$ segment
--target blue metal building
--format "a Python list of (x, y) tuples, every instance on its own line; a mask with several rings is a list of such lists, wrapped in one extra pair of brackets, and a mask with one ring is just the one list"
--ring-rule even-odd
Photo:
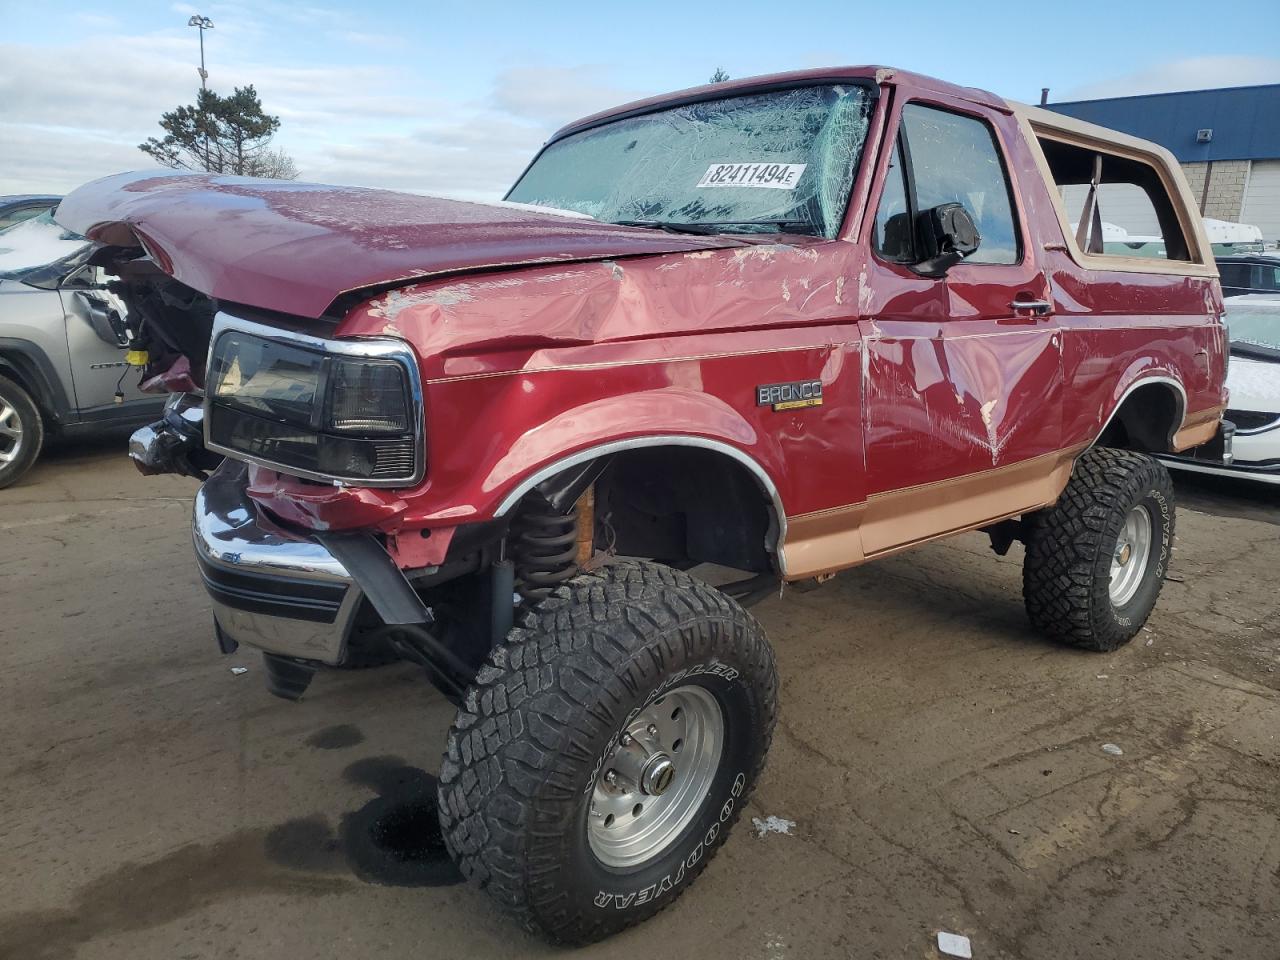
[(1259, 225), (1268, 241), (1280, 239), (1280, 84), (1271, 84), (1044, 104), (1048, 109), (1160, 143), (1181, 162), (1205, 216)]

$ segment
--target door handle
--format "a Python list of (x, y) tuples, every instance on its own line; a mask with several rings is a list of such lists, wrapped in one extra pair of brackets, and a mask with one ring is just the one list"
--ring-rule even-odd
[(1042, 315), (1049, 313), (1052, 309), (1052, 303), (1047, 300), (1027, 300), (1015, 299), (1008, 306), (1015, 311), (1030, 311), (1035, 314)]

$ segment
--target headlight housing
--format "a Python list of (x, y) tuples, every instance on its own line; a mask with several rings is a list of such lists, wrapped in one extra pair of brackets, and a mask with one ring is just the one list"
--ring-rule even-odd
[(298, 476), (370, 486), (403, 486), (421, 479), (423, 468), (421, 392), (416, 360), (406, 344), (393, 339), (327, 340), (287, 332), (220, 314), (215, 322), (206, 375), (206, 446), (233, 457), (270, 466)]

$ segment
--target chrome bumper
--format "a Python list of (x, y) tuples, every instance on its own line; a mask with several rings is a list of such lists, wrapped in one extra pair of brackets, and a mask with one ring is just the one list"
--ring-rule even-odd
[(196, 496), (192, 524), (194, 547), (200, 571), (213, 602), (214, 618), (224, 637), (278, 655), (336, 664), (344, 658), (346, 642), (363, 594), (344, 565), (320, 542), (259, 523), (256, 508), (246, 493), (247, 471), (245, 465), (228, 459), (202, 486)]

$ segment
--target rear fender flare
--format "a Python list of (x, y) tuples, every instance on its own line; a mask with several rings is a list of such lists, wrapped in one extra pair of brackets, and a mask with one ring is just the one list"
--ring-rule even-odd
[(1180, 380), (1170, 371), (1163, 368), (1147, 367), (1136, 373), (1132, 368), (1118, 381), (1109, 410), (1095, 434), (1094, 444), (1104, 435), (1129, 398), (1140, 389), (1154, 385), (1161, 385), (1174, 394), (1177, 412), (1166, 441), (1171, 450), (1173, 438), (1186, 422), (1187, 410), (1187, 393)]

